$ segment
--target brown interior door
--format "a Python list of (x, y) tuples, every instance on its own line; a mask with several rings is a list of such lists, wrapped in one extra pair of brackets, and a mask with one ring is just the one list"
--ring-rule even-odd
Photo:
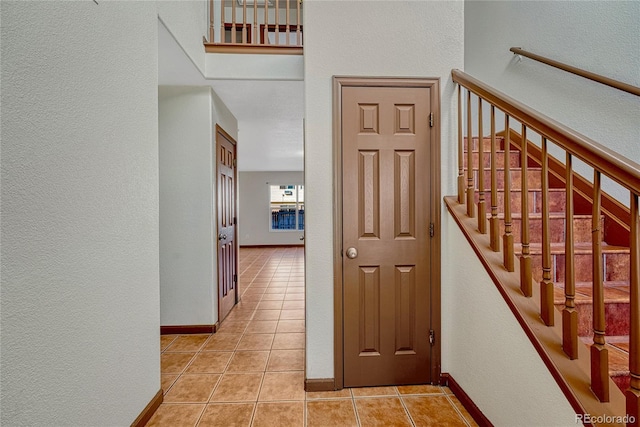
[(224, 319), (237, 302), (237, 262), (236, 227), (236, 145), (232, 138), (221, 129), (217, 128), (216, 136), (217, 156), (217, 195), (218, 217), (217, 231), (218, 247), (218, 260), (217, 264), (218, 270), (219, 308), (219, 322)]
[(429, 341), (430, 319), (430, 172), (430, 138), (429, 119), (431, 111), (430, 87), (342, 87), (342, 147), (343, 299), (344, 387), (430, 383), (431, 348)]

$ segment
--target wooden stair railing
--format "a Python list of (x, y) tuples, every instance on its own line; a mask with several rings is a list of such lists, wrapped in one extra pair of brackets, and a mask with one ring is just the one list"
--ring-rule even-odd
[(211, 53), (256, 53), (301, 55), (303, 51), (302, 46), (302, 0), (209, 0), (208, 4), (209, 18), (209, 29), (208, 40), (205, 40), (205, 51)]
[[(522, 314), (516, 315), (576, 411), (583, 414), (601, 410), (601, 414), (617, 415), (628, 425), (638, 426), (640, 410), (640, 249), (638, 199), (640, 192), (640, 166), (590, 139), (539, 113), (459, 70), (452, 70), (453, 81), (458, 84), (459, 119), (458, 128), (458, 199), (445, 198), (448, 207), (456, 219), (515, 314), (518, 308), (509, 290), (500, 283), (505, 274), (518, 274), (521, 294), (527, 301), (537, 295), (538, 321), (554, 332), (547, 332), (531, 325), (531, 319)], [(629, 309), (628, 321), (629, 341), (629, 385), (622, 395), (609, 376), (605, 282), (613, 277), (608, 264), (609, 256), (603, 228), (601, 180), (603, 174), (625, 188), (630, 193), (630, 220), (624, 228), (629, 230), (629, 249), (615, 247), (615, 251), (629, 255), (628, 269)], [(574, 218), (574, 172), (572, 167), (575, 157), (594, 169), (591, 198), (591, 246), (581, 243), (579, 256), (575, 244), (576, 224), (584, 222), (583, 215)], [(579, 343), (579, 316), (576, 304), (576, 273), (584, 280), (584, 253), (591, 253), (592, 338), (589, 352)], [(564, 234), (564, 266), (558, 266), (557, 243), (552, 231), (552, 219), (550, 188), (552, 182), (554, 186), (554, 200), (558, 200), (557, 191), (560, 184), (564, 190), (564, 225), (559, 231)], [(489, 254), (482, 254), (486, 221), (489, 215), (489, 237), (487, 246), (491, 252), (500, 252), (499, 231), (498, 181), (503, 185), (503, 209), (502, 263), (494, 263), (495, 257)], [(485, 152), (482, 110), (483, 103), (490, 105), (490, 187), (485, 189)], [(497, 133), (495, 128), (496, 110), (505, 114), (501, 178), (498, 180)], [(564, 177), (560, 178), (550, 170), (549, 162), (560, 163), (549, 155), (549, 143), (565, 151)], [(559, 269), (563, 272), (564, 285), (560, 327), (555, 328), (555, 296), (554, 281), (558, 283)], [(586, 375), (592, 394), (586, 393), (574, 379), (581, 376), (561, 370), (583, 369), (587, 353), (591, 356)], [(540, 136), (540, 169), (529, 153), (528, 130)], [(519, 136), (519, 170), (512, 170), (512, 134)], [(478, 137), (472, 136), (472, 96), (478, 98)], [(540, 235), (531, 236), (531, 210), (541, 219)], [(520, 235), (515, 237), (512, 207), (520, 195), (517, 227)], [(563, 348), (565, 361), (543, 348), (546, 344)], [(535, 193), (531, 201), (529, 183), (532, 179), (540, 185), (541, 204)], [(466, 138), (462, 137), (464, 120), (460, 103), (466, 99)], [(491, 192), (491, 211), (487, 215), (485, 205), (486, 190)], [(511, 128), (513, 120), (521, 125), (521, 135), (517, 135)], [(539, 279), (539, 287), (533, 287), (534, 273), (541, 271)], [(466, 219), (460, 217), (462, 204), (466, 204)], [(477, 222), (475, 230), (470, 230), (468, 225), (472, 219)], [(517, 252), (520, 260), (517, 270), (514, 261)], [(535, 243), (537, 254), (532, 254), (532, 238)], [(576, 256), (580, 257), (580, 271), (576, 267)], [(516, 251), (515, 238), (519, 238), (519, 251)]]

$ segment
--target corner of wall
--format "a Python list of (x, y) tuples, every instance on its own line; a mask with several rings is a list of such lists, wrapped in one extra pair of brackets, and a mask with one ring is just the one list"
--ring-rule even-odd
[(207, 33), (208, 29), (207, 24), (207, 2), (202, 0), (200, 1), (161, 1), (157, 2), (158, 17), (199, 71), (201, 75), (205, 76), (205, 55), (203, 43), (203, 38)]

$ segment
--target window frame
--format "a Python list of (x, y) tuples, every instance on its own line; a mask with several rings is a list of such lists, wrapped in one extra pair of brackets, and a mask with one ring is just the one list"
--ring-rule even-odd
[[(269, 232), (274, 232), (278, 233), (285, 232), (304, 232), (304, 208), (305, 204), (304, 199), (304, 184), (273, 184), (269, 183), (268, 186)], [(295, 201), (291, 202), (282, 201), (280, 209), (286, 208), (286, 205), (295, 205), (294, 212), (295, 210), (295, 223), (294, 228), (274, 228), (274, 218), (273, 216), (277, 205), (274, 206), (274, 202), (271, 198), (275, 187), (279, 187), (278, 190), (282, 191), (293, 190), (295, 193)], [(300, 198), (302, 192), (302, 201)]]

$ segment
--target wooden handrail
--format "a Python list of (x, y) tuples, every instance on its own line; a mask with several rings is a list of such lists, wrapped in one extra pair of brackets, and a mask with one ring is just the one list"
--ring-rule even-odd
[(629, 84), (588, 71), (566, 64), (526, 51), (518, 47), (513, 47), (509, 50), (515, 54), (521, 55), (554, 67), (580, 76), (617, 89), (639, 96), (640, 96), (640, 87)]
[(568, 152), (636, 194), (640, 194), (640, 164), (626, 158), (591, 139), (569, 128), (497, 90), (492, 88), (474, 77), (455, 68), (452, 72), (453, 81), (463, 86), (497, 107), (508, 115), (524, 124), (529, 128), (546, 137)]

